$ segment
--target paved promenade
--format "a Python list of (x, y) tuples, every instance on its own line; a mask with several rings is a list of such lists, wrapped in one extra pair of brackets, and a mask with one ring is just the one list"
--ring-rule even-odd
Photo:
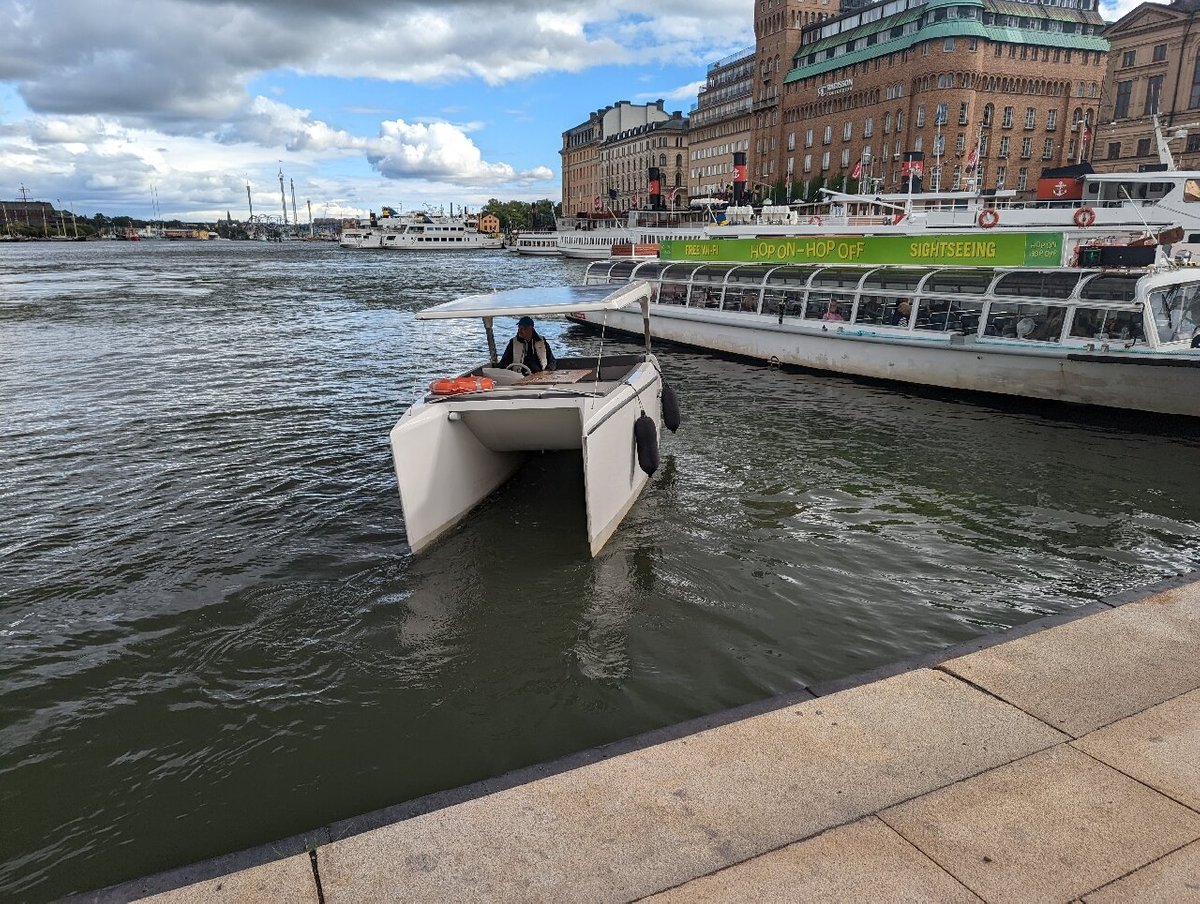
[[(577, 768), (546, 769), (536, 778), (345, 837), (345, 825), (310, 839), (312, 850), (155, 895), (154, 902), (547, 901), (1023, 901), (1200, 901), (1200, 583), (1176, 583), (1133, 602), (1091, 605), (1085, 613), (1045, 620), (995, 641), (985, 641), (866, 683), (842, 682), (710, 721), (705, 729), (668, 732), (646, 745), (602, 749)], [(184, 871), (84, 897), (91, 900), (125, 899), (178, 883)]]

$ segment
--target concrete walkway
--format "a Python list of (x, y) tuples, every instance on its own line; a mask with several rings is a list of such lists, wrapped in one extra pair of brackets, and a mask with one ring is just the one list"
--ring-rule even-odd
[[(628, 752), (326, 843), (305, 853), (156, 895), (154, 902), (324, 901), (328, 904), (394, 901), (973, 901), (1200, 901), (1200, 583), (1187, 583), (1123, 605), (1097, 605), (1084, 617), (1050, 619), (996, 645), (858, 686), (816, 688), (811, 698)], [(107, 891), (135, 898), (137, 883)]]

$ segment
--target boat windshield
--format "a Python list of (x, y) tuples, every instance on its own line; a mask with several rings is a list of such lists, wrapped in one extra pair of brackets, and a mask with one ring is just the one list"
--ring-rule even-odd
[(1200, 283), (1185, 283), (1162, 287), (1149, 293), (1149, 298), (1151, 310), (1160, 342), (1165, 343), (1189, 340), (1200, 323)]

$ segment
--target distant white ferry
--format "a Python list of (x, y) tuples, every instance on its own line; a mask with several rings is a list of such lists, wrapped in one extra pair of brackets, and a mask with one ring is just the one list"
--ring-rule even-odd
[(478, 231), (478, 220), (473, 216), (456, 216), (437, 213), (420, 213), (398, 214), (385, 207), (385, 215), (360, 224), (355, 228), (343, 230), (340, 247), (352, 249), (414, 250), (460, 250), (499, 249), (503, 247), (502, 237)]
[(517, 233), (509, 247), (518, 254), (534, 256), (558, 256), (560, 252), (558, 245), (558, 233), (554, 231), (528, 231)]

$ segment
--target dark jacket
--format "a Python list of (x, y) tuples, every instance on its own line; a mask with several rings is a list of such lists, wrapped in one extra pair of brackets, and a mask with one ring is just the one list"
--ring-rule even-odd
[(510, 340), (499, 362), (498, 366), (505, 369), (514, 362), (514, 346), (519, 347), (517, 363), (524, 364), (532, 372), (538, 372), (543, 370), (542, 362), (538, 353), (539, 349), (544, 350), (546, 361), (545, 370), (556, 370), (555, 358), (549, 343), (534, 330), (529, 343), (524, 343), (517, 336)]

